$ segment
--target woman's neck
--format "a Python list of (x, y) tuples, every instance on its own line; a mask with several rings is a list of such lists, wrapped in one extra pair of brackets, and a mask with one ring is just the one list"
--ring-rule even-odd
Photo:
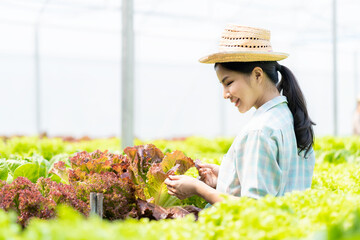
[(280, 96), (280, 94), (278, 90), (274, 85), (273, 87), (265, 89), (264, 90), (262, 94), (260, 96), (258, 100), (255, 105), (256, 110), (257, 109), (267, 102), (278, 96)]

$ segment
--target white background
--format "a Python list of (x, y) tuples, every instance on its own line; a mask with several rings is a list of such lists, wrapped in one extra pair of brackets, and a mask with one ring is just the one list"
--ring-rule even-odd
[[(264, 28), (271, 30), (271, 40), (274, 51), (290, 53), (290, 57), (280, 63), (289, 67), (297, 78), (307, 100), (309, 113), (316, 125), (314, 129), (317, 136), (333, 134), (332, 5), (332, 0), (302, 1), (275, 0), (271, 1), (249, 0), (245, 1), (225, 0), (135, 0), (134, 26), (135, 30), (135, 136), (144, 139), (166, 138), (195, 135), (210, 137), (219, 136), (234, 136), (250, 118), (252, 113), (240, 114), (231, 103), (222, 99), (222, 89), (217, 79), (212, 65), (200, 64), (198, 58), (215, 51), (225, 24), (231, 23)], [(62, 135), (101, 137), (120, 136), (120, 81), (121, 31), (120, 0), (49, 0), (43, 12), (39, 14), (46, 0), (0, 0), (0, 135), (24, 134), (29, 135), (36, 134), (36, 120), (34, 42), (35, 22), (39, 19), (40, 68), (41, 90), (41, 128), (51, 136)], [(360, 62), (360, 2), (355, 0), (338, 0), (338, 127), (340, 135), (351, 135), (351, 121), (358, 89)]]

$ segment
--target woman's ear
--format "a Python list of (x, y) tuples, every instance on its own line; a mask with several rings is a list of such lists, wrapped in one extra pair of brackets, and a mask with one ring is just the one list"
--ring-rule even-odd
[(258, 67), (255, 67), (252, 72), (253, 77), (258, 84), (261, 84), (263, 81), (264, 76), (264, 72), (263, 72), (262, 68)]

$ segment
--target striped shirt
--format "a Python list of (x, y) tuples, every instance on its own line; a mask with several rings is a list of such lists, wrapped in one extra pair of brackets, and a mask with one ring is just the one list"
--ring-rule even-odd
[(315, 156), (312, 147), (305, 157), (303, 150), (299, 155), (293, 124), (293, 117), (288, 107), (286, 97), (284, 96), (278, 96), (267, 102), (257, 109), (250, 121), (237, 136), (227, 153), (224, 157), (219, 170), (218, 180), (216, 189), (221, 192), (237, 196), (245, 196), (257, 199), (268, 194), (275, 196), (281, 196), (288, 192), (295, 190), (303, 190), (311, 187), (312, 178), (315, 162)]

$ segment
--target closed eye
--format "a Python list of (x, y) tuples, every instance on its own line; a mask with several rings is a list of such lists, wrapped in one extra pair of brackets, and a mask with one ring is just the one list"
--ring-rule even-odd
[(233, 82), (234, 81), (231, 81), (227, 83), (226, 86), (230, 86)]

